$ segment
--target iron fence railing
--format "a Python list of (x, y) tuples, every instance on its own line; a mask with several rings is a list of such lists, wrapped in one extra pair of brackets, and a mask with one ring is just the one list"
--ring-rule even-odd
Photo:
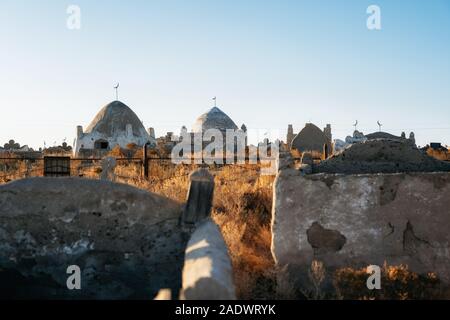
[[(70, 176), (92, 178), (99, 178), (102, 171), (102, 162), (103, 158), (76, 158), (57, 156), (46, 156), (41, 158), (13, 157), (0, 157), (0, 183), (8, 182), (14, 180), (30, 177), (49, 176), (47, 177)], [(191, 171), (200, 166), (206, 166), (213, 171), (218, 171), (227, 166), (232, 165), (247, 170), (259, 171), (259, 166), (255, 166), (247, 157), (244, 163), (237, 164), (235, 163), (229, 164), (224, 158), (222, 164), (217, 158), (211, 159), (204, 158), (201, 162), (188, 164), (175, 164), (170, 157), (149, 157), (145, 159), (141, 158), (115, 158), (116, 162), (115, 176), (121, 179), (143, 179), (153, 181), (163, 181), (189, 175)], [(184, 167), (187, 169), (179, 171), (180, 167)]]

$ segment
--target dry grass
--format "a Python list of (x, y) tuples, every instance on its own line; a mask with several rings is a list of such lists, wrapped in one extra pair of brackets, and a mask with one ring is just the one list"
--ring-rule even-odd
[[(260, 176), (258, 172), (259, 168), (254, 165), (209, 167), (210, 172), (215, 176), (215, 184), (212, 217), (219, 226), (229, 249), (234, 271), (238, 299), (269, 299), (275, 297), (275, 281), (274, 262), (270, 251), (271, 239), (270, 221), (271, 217), (273, 176)], [(150, 180), (136, 179), (134, 181), (118, 178), (120, 182), (128, 182), (140, 188), (163, 195), (180, 202), (184, 202), (188, 191), (189, 181), (189, 174), (199, 166), (192, 165), (181, 165), (175, 166), (168, 162), (155, 161), (150, 164)], [(117, 174), (125, 176), (136, 174), (131, 167), (119, 167), (115, 169)]]
[(220, 227), (225, 240), (228, 246), (234, 269), (238, 297), (242, 299), (265, 299), (274, 298), (275, 292), (275, 281), (274, 262), (270, 251), (271, 239), (270, 221), (271, 216), (273, 176), (258, 176), (255, 172), (253, 167), (247, 168), (228, 166), (215, 176), (216, 186), (213, 211), (213, 218)]
[[(8, 154), (2, 153), (0, 156), (6, 159), (0, 160), (0, 184), (6, 183), (11, 181), (29, 177), (41, 176), (43, 172), (43, 163), (40, 159), (30, 160), (22, 160), (18, 161), (14, 159), (16, 156), (12, 154)], [(10, 160), (5, 158), (12, 158)]]
[(336, 289), (338, 298), (343, 299), (352, 299), (375, 300), (384, 299), (388, 300), (425, 299), (448, 299), (448, 295), (442, 285), (435, 273), (430, 273), (426, 275), (420, 275), (411, 271), (405, 265), (391, 266), (384, 265), (381, 271), (381, 289), (377, 290), (368, 290), (366, 284), (368, 275), (365, 268), (359, 269), (345, 268), (337, 270), (334, 275), (334, 285)]
[(431, 148), (426, 149), (426, 153), (430, 156), (442, 161), (450, 161), (450, 149), (444, 150), (435, 150)]

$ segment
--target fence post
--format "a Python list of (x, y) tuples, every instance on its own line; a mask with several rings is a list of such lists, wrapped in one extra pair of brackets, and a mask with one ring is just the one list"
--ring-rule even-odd
[(147, 179), (148, 179), (149, 174), (148, 161), (147, 151), (147, 147), (149, 144), (150, 143), (145, 143), (143, 147), (143, 163), (144, 171), (143, 169), (144, 174), (144, 178)]
[(187, 196), (187, 202), (181, 217), (182, 226), (195, 226), (196, 223), (210, 216), (212, 206), (214, 186), (214, 177), (210, 174), (208, 170), (204, 168), (201, 168), (190, 174), (190, 184)]
[(29, 160), (28, 159), (24, 159), (24, 162), (26, 167), (25, 178), (30, 177), (31, 175), (30, 168), (31, 170), (31, 165)]

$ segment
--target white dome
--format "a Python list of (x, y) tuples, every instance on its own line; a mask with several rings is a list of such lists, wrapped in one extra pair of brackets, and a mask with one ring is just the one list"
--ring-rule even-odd
[(132, 134), (137, 137), (147, 136), (147, 133), (142, 123), (134, 112), (125, 104), (119, 101), (113, 101), (102, 108), (97, 114), (93, 120), (86, 129), (85, 133), (91, 133), (95, 132), (106, 137), (112, 137), (120, 132), (126, 132), (126, 128), (129, 123), (132, 127)]
[(207, 112), (198, 117), (196, 121), (193, 126), (193, 132), (203, 132), (209, 129), (216, 129), (220, 130), (224, 132), (228, 129), (238, 130), (238, 128), (231, 118), (218, 108), (214, 107)]

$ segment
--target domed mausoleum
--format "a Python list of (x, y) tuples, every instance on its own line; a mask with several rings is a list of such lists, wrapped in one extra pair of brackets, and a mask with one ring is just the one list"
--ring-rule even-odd
[(225, 133), (227, 129), (237, 130), (238, 128), (232, 119), (217, 107), (210, 108), (210, 110), (198, 117), (196, 121), (193, 126), (193, 132), (204, 132), (209, 129), (217, 129)]
[[(202, 150), (213, 141), (216, 142), (216, 137), (213, 132), (209, 132), (214, 135), (212, 137), (206, 134), (206, 130), (215, 129), (220, 131), (222, 138), (224, 152), (230, 148), (234, 149), (233, 153), (240, 152), (245, 152), (245, 148), (247, 144), (247, 127), (243, 124), (240, 130), (231, 118), (216, 106), (215, 106), (198, 117), (192, 127), (192, 131), (188, 133), (186, 127), (181, 128), (181, 136), (188, 135), (191, 145), (191, 150), (194, 151), (199, 137), (201, 137), (201, 146)], [(227, 147), (227, 138), (231, 139), (231, 144)], [(227, 130), (231, 130), (229, 138), (226, 136)]]
[(77, 127), (77, 134), (75, 151), (76, 155), (85, 154), (97, 154), (108, 151), (118, 145), (123, 148), (132, 143), (138, 146), (142, 146), (148, 142), (155, 143), (154, 138), (150, 136), (137, 116), (127, 105), (119, 101), (113, 101), (102, 108), (97, 114), (93, 120), (85, 130), (80, 126)]
[(293, 138), (291, 148), (296, 150), (301, 153), (308, 152), (322, 154), (323, 159), (329, 158), (327, 157), (332, 154), (333, 147), (332, 144), (331, 126), (329, 124), (325, 127), (323, 131), (315, 125), (311, 123), (306, 123), (305, 127)]

